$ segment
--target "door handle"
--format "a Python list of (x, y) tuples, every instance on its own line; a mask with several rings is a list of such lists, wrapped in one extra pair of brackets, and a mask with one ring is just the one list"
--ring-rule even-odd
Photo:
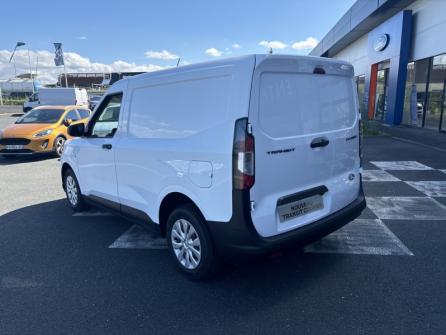
[(108, 150), (112, 149), (112, 144), (103, 144), (102, 147), (104, 150)]
[(328, 139), (324, 137), (319, 137), (321, 138), (316, 138), (312, 141), (310, 146), (314, 149), (314, 148), (323, 147), (327, 146), (329, 144), (329, 140)]

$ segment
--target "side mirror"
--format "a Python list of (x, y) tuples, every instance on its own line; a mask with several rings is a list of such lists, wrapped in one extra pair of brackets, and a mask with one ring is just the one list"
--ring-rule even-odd
[(69, 126), (68, 129), (68, 134), (73, 137), (81, 137), (85, 135), (85, 127), (84, 123), (77, 123), (79, 124), (74, 124)]
[(74, 120), (68, 119), (64, 119), (63, 122), (63, 124), (67, 127), (71, 125), (73, 121)]

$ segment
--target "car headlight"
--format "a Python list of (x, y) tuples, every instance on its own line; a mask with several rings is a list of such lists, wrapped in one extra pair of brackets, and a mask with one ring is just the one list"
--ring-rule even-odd
[(46, 129), (48, 130), (41, 131), (33, 135), (34, 138), (37, 138), (41, 137), (46, 136), (52, 133), (53, 130), (51, 129)]

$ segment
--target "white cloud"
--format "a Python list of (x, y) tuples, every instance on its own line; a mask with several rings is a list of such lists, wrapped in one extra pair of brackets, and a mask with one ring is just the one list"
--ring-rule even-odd
[(180, 58), (179, 56), (172, 53), (166, 50), (161, 50), (163, 51), (149, 51), (145, 52), (145, 56), (150, 59), (151, 59), (172, 60)]
[(210, 49), (206, 49), (205, 52), (208, 55), (214, 57), (220, 57), (223, 53), (223, 51), (221, 51), (215, 48), (208, 48)]
[(316, 38), (312, 37), (307, 37), (305, 40), (296, 42), (292, 44), (292, 48), (297, 50), (301, 50), (312, 49), (318, 44), (318, 40)]
[[(167, 68), (162, 66), (151, 64), (142, 64), (130, 63), (122, 60), (118, 60), (108, 64), (96, 62), (92, 62), (90, 59), (73, 52), (65, 52), (64, 56), (67, 72), (75, 72), (84, 73), (95, 72), (99, 73), (104, 72), (129, 72), (133, 71), (150, 72)], [(54, 53), (46, 50), (39, 51), (30, 51), (31, 64), (33, 73), (35, 73), (36, 61), (38, 56), (38, 79), (44, 84), (52, 84), (57, 82), (57, 78), (59, 74), (63, 73), (63, 66), (56, 67), (54, 63)], [(14, 77), (14, 66), (13, 62), (9, 63), (9, 59), (11, 55), (11, 51), (7, 50), (0, 50), (0, 78), (3, 79)], [(14, 57), (17, 70), (17, 74), (29, 73), (28, 53), (27, 50), (18, 50)]]
[(241, 45), (237, 43), (234, 43), (232, 46), (233, 49), (240, 49), (241, 47)]
[(259, 46), (260, 45), (268, 49), (283, 49), (287, 47), (287, 45), (279, 41), (264, 41), (266, 40), (259, 42)]
[(79, 36), (78, 39), (81, 40), (85, 40), (88, 38), (85, 36)]

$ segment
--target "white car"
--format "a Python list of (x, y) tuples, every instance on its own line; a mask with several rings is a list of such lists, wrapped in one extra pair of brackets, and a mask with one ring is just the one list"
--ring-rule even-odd
[(173, 258), (180, 269), (192, 278), (204, 278), (214, 273), (220, 259), (233, 259), (242, 254), (259, 254), (290, 244), (306, 244), (339, 228), (359, 216), (365, 205), (361, 179), (360, 140), (359, 129), (360, 117), (352, 65), (328, 58), (275, 55), (250, 55), (242, 57), (181, 67), (123, 79), (111, 86), (86, 127), (82, 124), (70, 126), (69, 134), (80, 137), (67, 142), (61, 161), (61, 175), (69, 203), (75, 211), (83, 210), (87, 203), (100, 204), (130, 218), (157, 225), (166, 239)]

